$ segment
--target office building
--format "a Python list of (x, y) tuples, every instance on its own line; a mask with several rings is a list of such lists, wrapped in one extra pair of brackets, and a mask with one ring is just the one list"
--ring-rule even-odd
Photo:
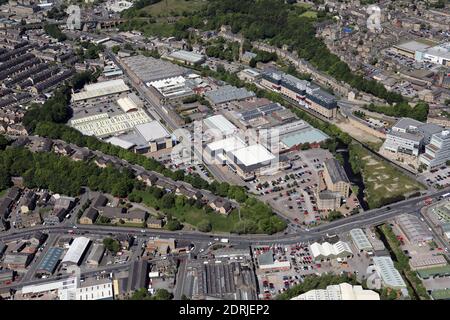
[(438, 134), (433, 134), (430, 143), (425, 148), (425, 153), (421, 155), (419, 159), (420, 163), (425, 165), (429, 169), (434, 169), (444, 165), (450, 160), (450, 131), (445, 130)]
[(288, 74), (278, 71), (266, 71), (262, 75), (261, 85), (273, 91), (278, 92), (290, 100), (311, 111), (329, 119), (335, 118), (337, 115), (337, 102), (334, 96), (326, 92), (316, 85), (304, 80), (301, 80)]
[(402, 153), (415, 156), (419, 156), (422, 150), (423, 146), (429, 144), (433, 135), (442, 131), (442, 127), (434, 124), (425, 123), (409, 118), (401, 118), (389, 131), (386, 136), (386, 140), (383, 145), (383, 148), (395, 153)]

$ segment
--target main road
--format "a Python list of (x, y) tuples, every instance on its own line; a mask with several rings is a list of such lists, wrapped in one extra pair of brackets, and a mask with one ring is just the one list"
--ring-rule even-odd
[(144, 229), (125, 227), (109, 226), (87, 225), (74, 225), (38, 226), (8, 233), (0, 234), (0, 241), (8, 241), (22, 238), (38, 230), (52, 234), (60, 234), (74, 231), (73, 232), (77, 234), (84, 234), (88, 233), (105, 235), (128, 234), (152, 237), (171, 238), (188, 240), (193, 241), (209, 241), (213, 238), (218, 237), (225, 237), (229, 239), (231, 244), (269, 244), (273, 243), (284, 244), (291, 244), (299, 242), (312, 241), (318, 240), (330, 234), (335, 234), (349, 231), (354, 228), (371, 226), (380, 224), (394, 217), (403, 213), (409, 213), (418, 214), (423, 206), (424, 199), (431, 197), (436, 200), (440, 196), (450, 191), (450, 187), (445, 189), (428, 195), (406, 200), (377, 209), (369, 210), (362, 213), (343, 218), (324, 225), (306, 230), (297, 231), (289, 234), (279, 233), (272, 235), (259, 235), (215, 234), (203, 233), (196, 231), (171, 231), (152, 229)]

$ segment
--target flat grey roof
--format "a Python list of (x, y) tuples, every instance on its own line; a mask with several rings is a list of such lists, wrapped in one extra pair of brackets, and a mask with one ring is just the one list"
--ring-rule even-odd
[(147, 57), (140, 55), (135, 56), (131, 56), (123, 59), (124, 62), (139, 79), (144, 82), (149, 82), (169, 78), (183, 75), (187, 73), (186, 69), (183, 68), (175, 64), (162, 60), (151, 57)]
[(408, 42), (404, 42), (395, 46), (396, 47), (406, 51), (410, 51), (412, 52), (424, 50), (431, 47), (429, 45), (416, 41), (406, 41)]
[(209, 99), (215, 104), (219, 104), (231, 101), (238, 100), (242, 100), (256, 96), (254, 92), (246, 90), (245, 88), (238, 88), (230, 85), (226, 85), (221, 87), (216, 90), (209, 91), (204, 94)]

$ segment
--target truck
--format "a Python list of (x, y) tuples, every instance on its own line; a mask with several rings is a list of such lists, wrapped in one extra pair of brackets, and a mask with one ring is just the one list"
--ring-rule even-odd
[(223, 238), (219, 240), (221, 241), (219, 242), (225, 243), (229, 243), (229, 239), (225, 238)]
[(444, 199), (450, 196), (450, 193), (446, 193), (442, 195), (439, 197), (439, 201), (440, 200)]

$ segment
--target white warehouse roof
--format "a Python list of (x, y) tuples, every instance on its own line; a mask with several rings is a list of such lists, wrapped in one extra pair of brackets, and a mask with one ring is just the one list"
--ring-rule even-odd
[(156, 120), (153, 120), (153, 121), (146, 123), (138, 125), (135, 128), (139, 134), (141, 134), (144, 139), (148, 142), (158, 140), (162, 138), (166, 138), (170, 137), (170, 133), (167, 130), (161, 123)]
[(203, 61), (204, 60), (204, 56), (201, 54), (195, 53), (190, 51), (180, 50), (178, 51), (173, 52), (168, 56), (174, 59), (185, 61), (192, 63), (198, 63)]
[(235, 126), (228, 120), (222, 115), (216, 115), (209, 117), (204, 120), (204, 124), (210, 129), (212, 129), (219, 130), (222, 135), (226, 135), (226, 136), (234, 134), (237, 130), (236, 126)]
[(363, 251), (363, 250), (368, 251), (374, 250), (373, 249), (373, 248), (367, 237), (362, 229), (358, 228), (357, 228), (350, 230), (350, 235), (354, 243), (358, 250)]
[(325, 289), (321, 289), (311, 290), (305, 293), (291, 299), (292, 300), (380, 300), (379, 294), (374, 291), (370, 290), (365, 290), (360, 286), (353, 286), (347, 283), (342, 283), (338, 285), (330, 285)]
[(77, 264), (79, 263), (82, 256), (89, 244), (91, 240), (89, 238), (83, 237), (79, 237), (74, 239), (63, 259), (62, 258), (62, 263), (68, 263)]
[(232, 152), (232, 153), (236, 159), (236, 163), (240, 163), (247, 167), (261, 163), (274, 160), (275, 156), (263, 146), (260, 144), (255, 144), (250, 146), (242, 148)]
[(72, 101), (76, 102), (77, 101), (90, 99), (103, 96), (129, 91), (130, 89), (125, 83), (123, 79), (117, 79), (115, 80), (106, 81), (88, 85), (85, 85), (84, 90), (78, 93), (74, 93), (72, 96)]
[(127, 150), (134, 146), (135, 146), (135, 144), (124, 139), (122, 139), (118, 137), (112, 137), (108, 139), (105, 141), (111, 144), (122, 148)]
[(333, 244), (326, 242), (320, 244), (316, 242), (310, 246), (312, 256), (316, 259), (317, 258), (335, 258), (337, 257), (351, 255), (352, 251), (347, 243), (342, 241), (338, 241), (337, 243)]
[(224, 153), (240, 149), (246, 146), (244, 142), (242, 139), (236, 136), (231, 136), (231, 137), (209, 143), (207, 146), (210, 151), (216, 151), (223, 150)]
[(117, 103), (124, 112), (126, 113), (130, 111), (136, 111), (138, 108), (137, 104), (130, 98), (128, 97), (124, 97), (117, 100)]

